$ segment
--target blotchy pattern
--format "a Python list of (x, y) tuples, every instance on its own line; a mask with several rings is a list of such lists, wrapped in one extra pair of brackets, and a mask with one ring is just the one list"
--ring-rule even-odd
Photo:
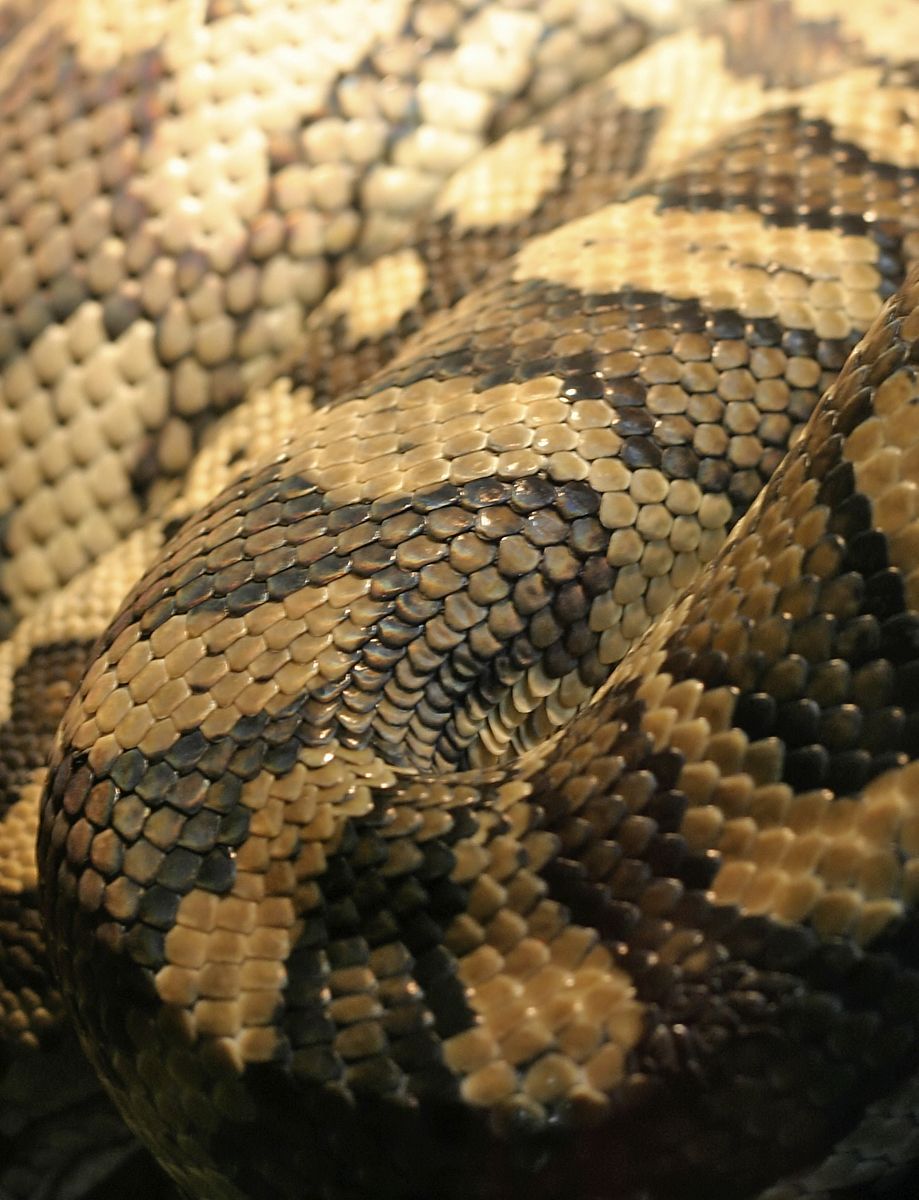
[[(919, 266), (919, 11), (911, 0), (837, 6), (826, 0), (741, 0), (652, 45), (535, 119), (527, 116), (671, 20), (667, 6), (358, 4), (328, 6), (152, 5), (147, 19), (48, 4), (7, 43), (7, 229), (0, 288), (9, 354), (4, 390), (8, 640), (0, 644), (0, 1023), (19, 1060), (58, 1039), (65, 1008), (121, 1114), (185, 1194), (205, 1198), (448, 1200), (874, 1200), (911, 1195), (919, 1174), (919, 792)], [(30, 1195), (40, 1157), (20, 1150), (13, 1194)], [(96, 1142), (126, 1145), (101, 1116)]]
[(647, 27), (615, 5), (572, 4), (550, 30), (540, 4), (411, 4), (406, 0), (289, 5), (155, 3), (140, 14), (90, 2), (47, 3), (3, 53), (0, 119), (0, 368), (5, 404), (0, 436), (0, 512), (8, 515), (0, 586), (19, 617), (43, 594), (66, 583), (137, 523), (152, 483), (184, 472), (203, 423), (239, 400), (247, 386), (272, 379), (280, 353), (296, 342), (303, 317), (347, 264), (402, 242), (443, 179), (499, 130), (637, 47)]

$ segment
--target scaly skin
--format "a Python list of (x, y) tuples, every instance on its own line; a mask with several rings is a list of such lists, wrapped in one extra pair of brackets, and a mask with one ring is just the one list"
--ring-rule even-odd
[[(8, 1027), (24, 1041), (47, 1040), (60, 1003), (48, 989), (27, 844), (42, 794), (38, 870), (51, 964), (88, 1056), (125, 1118), (186, 1194), (202, 1197), (602, 1200), (831, 1200), (910, 1195), (919, 1148), (916, 950), (919, 426), (914, 358), (919, 325), (915, 4), (741, 3), (649, 48), (474, 158), (442, 187), (415, 175), (443, 171), (537, 104), (647, 33), (632, 16), (589, 10), (547, 34), (548, 9), (486, 10), (459, 26), (450, 6), (372, 6), (358, 28), (315, 5), (297, 17), (154, 6), (147, 24), (68, 22), (50, 5), (8, 50), (15, 102), (6, 241), (9, 429), (6, 590), (14, 632), (5, 644), (7, 805), (0, 852), (15, 940), (0, 965)], [(35, 64), (61, 60), (85, 79), (86, 120)], [(60, 468), (66, 406), (85, 465)], [(64, 128), (51, 169), (44, 111)], [(280, 52), (308, 29), (312, 56)], [(375, 103), (391, 123), (373, 136), (366, 113)], [(428, 210), (407, 242), (409, 204)], [(14, 180), (38, 171), (37, 194)]]

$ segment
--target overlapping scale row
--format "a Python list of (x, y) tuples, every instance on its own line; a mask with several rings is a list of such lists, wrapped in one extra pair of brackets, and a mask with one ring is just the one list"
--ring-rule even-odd
[(202, 428), (254, 384), (274, 377), (281, 353), (295, 344), (304, 318), (350, 258), (368, 258), (403, 242), (444, 179), (492, 136), (496, 125), (515, 122), (636, 49), (649, 27), (617, 5), (575, 4), (554, 18), (536, 5), (362, 3), (187, 6), (166, 1), (143, 9), (80, 7), (61, 1), (44, 5), (3, 49), (0, 64), (0, 373), (0, 511), (6, 518), (2, 588), (8, 615), (22, 616), (39, 597), (63, 585), (122, 538), (145, 514), (153, 485), (185, 471)]
[[(917, 1057), (915, 732), (915, 279), (895, 298), (783, 467), (781, 454), (915, 255), (915, 128), (910, 67), (876, 65), (800, 92), (793, 62), (764, 109), (760, 81), (716, 149), (689, 140), (684, 164), (667, 157), (688, 129), (676, 109), (654, 123), (653, 180), (516, 250), (475, 295), (421, 328), (386, 367), (299, 427), (305, 403), (285, 381), (246, 400), (190, 474), (164, 549), (110, 626), (64, 720), (48, 792), (40, 851), (58, 965), (95, 1059), (135, 1126), (189, 1192), (210, 1197), (322, 1195), (457, 1196), (749, 1197), (782, 1174), (781, 1198), (820, 1191), (818, 1157), (879, 1180), (888, 1168), (873, 1131), (882, 1109), (907, 1121)], [(372, 365), (374, 337), (408, 314), (424, 275), (412, 251), (381, 262), (329, 300), (338, 329)], [(877, 56), (884, 32), (852, 13), (828, 21), (821, 0), (803, 0), (811, 35), (826, 28), (832, 61), (850, 35)], [(552, 144), (524, 130), (515, 146), (533, 172), (507, 204), (550, 195), (561, 166)], [(478, 228), (475, 190), (458, 185), (448, 219)], [(730, 527), (778, 467), (768, 493), (718, 554)], [(675, 609), (667, 605), (708, 564), (703, 580)], [(610, 687), (592, 704), (589, 697), (621, 660)]]
[[(499, 11), (479, 6), (385, 4), (360, 24), (348, 4), (301, 12), (296, 4), (251, 10), (245, 5), (147, 5), (143, 13), (87, 10), (53, 3), (4, 9), (9, 38), (0, 67), (2, 87), (0, 207), (5, 223), (0, 272), (0, 511), (3, 515), (0, 630), (16, 632), (0, 645), (0, 818), (9, 824), (2, 845), (4, 894), (10, 897), (9, 922), (36, 923), (27, 881), (34, 880), (32, 793), (19, 795), (29, 778), (39, 787), (52, 733), (27, 705), (12, 713), (19, 691), (31, 699), (49, 677), (43, 662), (67, 658), (67, 671), (51, 667), (50, 687), (72, 690), (80, 660), (163, 540), (151, 522), (130, 543), (125, 537), (141, 517), (170, 499), (202, 429), (236, 401), (256, 376), (280, 371), (279, 355), (347, 256), (373, 257), (466, 152), (641, 44), (649, 26), (615, 5), (601, 11), (583, 3), (553, 16), (551, 32), (532, 8)], [(664, 28), (674, 13), (654, 15)]]
[[(639, 1049), (641, 1068), (659, 1085), (648, 1101), (646, 1128), (676, 1120), (682, 1141), (659, 1149), (660, 1194), (669, 1195), (666, 1180), (705, 1162), (710, 1186), (738, 1196), (820, 1153), (845, 1133), (832, 1164), (768, 1192), (775, 1197), (820, 1194), (844, 1168), (867, 1187), (912, 1154), (916, 1114), (910, 1106), (919, 1054), (917, 1022), (916, 901), (919, 890), (915, 570), (917, 503), (919, 278), (915, 274), (869, 333), (772, 483), (694, 590), (668, 614), (615, 673), (603, 698), (578, 720), (533, 775), (534, 795), (563, 851), (544, 871), (551, 896), (617, 944), (639, 1000), (652, 1004), (655, 1019)], [(883, 1105), (905, 1140), (889, 1157), (878, 1145), (880, 1115), (870, 1112), (860, 1126), (858, 1105), (889, 1094)], [(706, 1082), (684, 1109), (670, 1079), (683, 1073)]]
[[(701, 583), (659, 619), (561, 739), (552, 732), (583, 703), (590, 679), (571, 655), (587, 607), (571, 599), (599, 571), (598, 603), (621, 579), (604, 502), (661, 503), (640, 489), (660, 472), (619, 459), (598, 466), (630, 477), (609, 491), (548, 461), (512, 482), (494, 471), (528, 419), (526, 384), (493, 381), (490, 390), (404, 376), (400, 358), (375, 395), (319, 413), (311, 436), (240, 479), (179, 530), (109, 630), (64, 722), (42, 837), (45, 874), (57, 887), (48, 914), (69, 957), (57, 957), (103, 1068), (147, 1141), (185, 1184), (206, 1195), (244, 1195), (274, 1176), (283, 1195), (309, 1166), (324, 1187), (369, 1187), (404, 1196), (416, 1161), (421, 1186), (554, 1196), (563, 1176), (584, 1193), (674, 1195), (691, 1170), (698, 1194), (746, 1195), (858, 1133), (861, 1109), (909, 1078), (917, 1058), (915, 745), (916, 338), (919, 285), (914, 275), (883, 311), (772, 482), (719, 556), (729, 501)], [(530, 380), (536, 412), (551, 381), (563, 431), (610, 429), (616, 406), (576, 392), (603, 380), (574, 356), (579, 383), (566, 389), (554, 373)], [(454, 396), (480, 398), (486, 447), (450, 446), (442, 428)], [(485, 1145), (498, 1173), (463, 1174), (472, 1145)], [(383, 451), (392, 465), (364, 479), (365, 457)], [(430, 774), (480, 760), (493, 766), (454, 777)], [(490, 324), (471, 321), (471, 355)], [(374, 412), (386, 414), (392, 433), (373, 430)], [(354, 1140), (362, 1146), (362, 1166), (347, 1161)], [(574, 558), (570, 579), (552, 568)], [(615, 216), (606, 237), (616, 255)]]
[[(844, 281), (825, 265), (827, 237), (800, 251), (819, 267), (814, 278), (798, 278), (792, 262), (772, 285), (759, 278), (759, 316), (778, 316), (790, 328), (832, 338), (847, 324), (863, 332), (882, 298), (902, 279), (902, 262), (916, 258), (915, 205), (917, 152), (914, 122), (895, 116), (911, 109), (915, 70), (904, 51), (880, 67), (869, 30), (845, 29), (842, 14), (814, 22), (786, 7), (753, 3), (718, 11), (700, 27), (658, 42), (526, 127), (504, 137), (452, 177), (410, 246), (345, 279), (308, 321), (307, 336), (290, 359), (292, 377), (324, 402), (333, 401), (385, 363), (426, 317), (458, 301), (498, 263), (538, 236), (628, 195), (654, 197), (653, 212), (756, 212), (765, 227), (806, 228), (868, 237), (875, 249), (850, 261)], [(753, 293), (765, 261), (754, 252), (744, 290)], [(844, 356), (823, 351), (821, 366), (838, 371)]]

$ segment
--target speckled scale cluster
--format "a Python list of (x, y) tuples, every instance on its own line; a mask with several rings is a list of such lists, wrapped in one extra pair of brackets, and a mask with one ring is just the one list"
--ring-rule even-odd
[[(393, 1197), (750, 1197), (781, 1176), (771, 1199), (822, 1194), (821, 1174), (881, 1180), (890, 1164), (871, 1134), (881, 1115), (914, 1130), (918, 983), (913, 949), (919, 861), (914, 709), (919, 516), (915, 276), (871, 324), (914, 256), (915, 141), (910, 70), (877, 66), (898, 53), (860, 5), (828, 18), (823, 0), (800, 0), (806, 37), (827, 47), (815, 84), (802, 87), (796, 50), (765, 87), (739, 41), (717, 35), (662, 42), (615, 79), (612, 110), (641, 112), (645, 176), (617, 198), (596, 194), (574, 214), (559, 199), (581, 165), (541, 129), (518, 130), (444, 189), (429, 238), (346, 278), (315, 321), (360, 361), (342, 396), (304, 422), (288, 382), (250, 397), (195, 466), (162, 531), (129, 543), (141, 577), (105, 634), (61, 726), (45, 798), (40, 854), (56, 963), (93, 1057), (134, 1126), (187, 1191), (216, 1200), (269, 1193)], [(423, 326), (383, 369), (357, 382), (421, 316), (454, 300), (485, 267), (474, 261), (419, 303), (430, 263), (421, 261), (449, 224), (474, 247), (484, 215), (499, 216), (510, 254), (471, 296)], [(691, 120), (659, 91), (687, 69), (708, 120)], [(868, 336), (782, 466), (781, 455), (864, 331)], [(385, 61), (397, 75), (413, 51), (400, 42)], [(7, 661), (38, 667), (17, 644)], [(622, 175), (640, 165), (625, 144)]]
[[(915, 258), (914, 204), (916, 155), (909, 132), (900, 158), (888, 162), (878, 139), (864, 135), (887, 118), (866, 111), (848, 128), (844, 86), (834, 95), (833, 78), (857, 63), (860, 52), (853, 43), (833, 42), (838, 30), (793, 20), (781, 4), (769, 12), (754, 3), (719, 12), (702, 27), (718, 53), (707, 63), (693, 34), (668, 40), (632, 64), (614, 71), (542, 117), (538, 124), (507, 136), (453, 179), (440, 197), (433, 219), (420, 228), (411, 248), (379, 266), (372, 285), (379, 288), (381, 274), (396, 297), (404, 290), (402, 308), (372, 323), (357, 318), (358, 298), (370, 279), (359, 274), (311, 318), (308, 337), (290, 363), (294, 380), (313, 389), (319, 401), (334, 400), (385, 362), (426, 317), (453, 304), (527, 240), (627, 195), (654, 194), (661, 211), (677, 207), (691, 212), (744, 209), (759, 213), (767, 223), (865, 233), (879, 242), (878, 267), (861, 267), (863, 289), (885, 298), (903, 277), (904, 262)], [(877, 71), (877, 88), (908, 91), (912, 85), (909, 64)], [(681, 91), (686, 118), (667, 111), (667, 100), (654, 91), (661, 74)], [(821, 347), (820, 362), (825, 372), (837, 371), (857, 337), (850, 336), (844, 349)], [(781, 62), (764, 62), (763, 47), (774, 35), (784, 48)], [(857, 330), (877, 310), (863, 299)], [(411, 256), (416, 280), (414, 288), (406, 282), (406, 254)], [(726, 112), (732, 114), (732, 135), (722, 138)], [(812, 323), (789, 322), (790, 328), (813, 329)], [(353, 352), (335, 353), (342, 343)], [(628, 186), (638, 176), (638, 192)]]
[(37, 765), (48, 755), (53, 735), (86, 661), (87, 646), (57, 646), (48, 651), (39, 651), (17, 674), (14, 682), (15, 706), (5, 730), (0, 775), (0, 860), (3, 864), (0, 910), (0, 956), (2, 960), (0, 998), (0, 1021), (9, 1034), (32, 1045), (61, 1017), (62, 1001), (48, 971), (44, 935), (38, 910), (37, 883), (33, 850), (37, 829), (36, 796), (42, 781), (36, 777)]
[[(903, 1076), (915, 1043), (916, 974), (891, 957), (912, 935), (918, 857), (911, 767), (909, 594), (914, 517), (915, 380), (910, 363), (916, 294), (907, 288), (887, 310), (765, 495), (693, 595), (662, 620), (613, 678), (611, 693), (576, 722), (553, 753), (536, 751), (531, 785), (499, 774), (455, 791), (434, 781), (402, 782), (392, 768), (422, 765), (438, 733), (392, 752), (385, 700), (365, 726), (337, 703), (398, 657), (400, 622), (376, 614), (377, 655), (361, 662), (367, 622), (348, 624), (355, 605), (441, 601), (438, 566), (467, 531), (486, 546), (489, 520), (518, 553), (506, 520), (524, 521), (528, 491), (489, 477), (405, 500), (325, 509), (324, 497), (294, 470), (300, 449), (237, 485), (182, 530), (111, 628), (64, 727), (75, 753), (58, 768), (52, 789), (62, 804), (45, 844), (69, 862), (58, 904), (75, 890), (77, 944), (106, 946), (66, 967), (78, 979), (110, 954), (146, 966), (188, 1037), (201, 1034), (229, 1064), (289, 1062), (292, 1080), (381, 1112), (371, 1123), (385, 1139), (405, 1098), (488, 1111), (496, 1131), (599, 1121), (617, 1153), (600, 1155), (586, 1132), (560, 1158), (574, 1171), (590, 1168), (607, 1181), (645, 1177), (664, 1190), (691, 1167), (709, 1186), (764, 1181), (768, 1146), (788, 1169), (845, 1131), (851, 1088), (871, 1096)], [(155, 1092), (131, 1060), (138, 1039), (154, 1038), (160, 1055), (196, 1056), (152, 1017), (102, 1051), (158, 1152), (168, 1159)], [(822, 698), (844, 650), (859, 683), (844, 714), (797, 710), (811, 683)], [(620, 1143), (626, 1129), (649, 1131), (671, 1121), (682, 1135), (651, 1167)], [(376, 524), (387, 559), (362, 576), (360, 546), (350, 547), (348, 573), (338, 538)], [(576, 523), (591, 491), (556, 484), (551, 511)], [(429, 670), (449, 646), (446, 618), (436, 635), (409, 638)], [(231, 1083), (215, 1108), (247, 1130), (246, 1100)], [(256, 1138), (237, 1171), (243, 1189), (263, 1170)], [(319, 1155), (330, 1178), (345, 1169), (330, 1138)], [(436, 706), (409, 695), (405, 710), (427, 724)], [(662, 1080), (706, 1077), (704, 1099)], [(281, 1028), (265, 1023), (283, 988), (289, 999)], [(761, 1100), (742, 1081), (768, 1071), (773, 1082)], [(437, 558), (438, 521), (452, 529), (451, 549)], [(398, 1154), (423, 1137), (412, 1117)], [(528, 504), (554, 486), (531, 477)], [(603, 1121), (625, 1104), (631, 1114), (624, 1126)], [(763, 717), (763, 695), (775, 706), (773, 726)], [(290, 619), (302, 604), (307, 634)], [(855, 731), (840, 748), (841, 718)]]
[[(705, 493), (729, 494), (737, 511), (745, 509), (774, 469), (792, 433), (807, 418), (824, 376), (816, 355), (840, 365), (844, 351), (766, 320), (745, 319), (737, 314), (634, 289), (590, 298), (586, 306), (577, 292), (532, 279), (513, 284), (500, 282), (479, 296), (475, 318), (462, 307), (430, 337), (415, 343), (412, 363), (403, 368), (399, 360), (373, 381), (373, 389), (416, 382), (420, 372), (438, 379), (470, 374), (478, 391), (504, 385), (526, 385), (538, 374), (558, 378), (560, 397), (572, 406), (572, 417), (539, 422), (549, 427), (528, 444), (541, 458), (521, 455), (530, 471), (545, 467), (553, 478), (579, 477), (600, 491), (616, 490), (603, 484), (617, 468), (604, 461), (609, 453), (598, 430), (610, 430), (620, 442), (617, 460), (630, 470), (660, 471), (668, 481), (693, 480)], [(469, 450), (501, 451), (497, 436), (488, 439), (469, 431)], [(580, 442), (558, 426), (580, 424)]]
[[(903, 546), (913, 535), (915, 485), (898, 466), (914, 460), (916, 279), (869, 335), (782, 470), (697, 590), (614, 676), (608, 696), (576, 722), (559, 746), (560, 758), (537, 771), (533, 791), (566, 856), (546, 869), (552, 896), (623, 944), (622, 959), (641, 999), (653, 1002), (663, 1021), (646, 1042), (644, 1066), (653, 1074), (689, 1057), (711, 1084), (692, 1120), (718, 1127), (732, 1148), (723, 1168), (735, 1177), (757, 1170), (769, 1143), (783, 1154), (789, 1128), (820, 1142), (845, 1118), (844, 1094), (857, 1076), (869, 1092), (913, 1071), (917, 1039), (913, 998), (919, 985), (908, 946), (915, 937), (915, 901), (919, 869), (915, 799), (915, 619)], [(860, 443), (878, 415), (894, 413), (895, 442), (880, 450), (889, 464), (877, 487), (858, 468)], [(753, 968), (743, 1001), (717, 986), (698, 992), (697, 972), (736, 979), (740, 961)], [(737, 1080), (721, 1074), (738, 1054), (755, 1085), (736, 1109), (721, 1098), (735, 1092)], [(668, 1172), (701, 1152), (691, 1138), (660, 1169)], [(846, 1150), (833, 1169), (853, 1171), (857, 1150)], [(782, 1033), (758, 1046), (764, 1028)], [(793, 1184), (774, 1195), (798, 1195)]]
[(0, 424), (0, 511), (7, 515), (2, 581), (5, 609), (18, 618), (40, 597), (64, 585), (138, 524), (163, 477), (182, 476), (204, 427), (256, 383), (272, 379), (279, 356), (298, 342), (301, 324), (349, 258), (366, 259), (405, 241), (414, 219), (449, 173), (483, 146), (498, 122), (514, 123), (636, 48), (647, 35), (647, 24), (613, 6), (575, 5), (548, 28), (538, 5), (510, 9), (383, 0), (369, 15), (361, 5), (192, 8), (165, 2), (139, 16), (46, 4), (22, 39), (6, 46), (0, 99), (0, 372), (5, 402)]

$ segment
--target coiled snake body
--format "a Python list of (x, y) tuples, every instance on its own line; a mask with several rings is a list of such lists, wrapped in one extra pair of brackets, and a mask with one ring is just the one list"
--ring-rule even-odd
[[(913, 1196), (919, 1175), (919, 279), (919, 8), (914, 1), (738, 0), (728, 7), (526, 3), (150, 3), (134, 7), (85, 2), (7, 7), (0, 72), (0, 495), (6, 630), (0, 652), (0, 1015), (9, 1081), (53, 1058), (65, 1010), (118, 1110), (185, 1194), (206, 1199), (801, 1200)], [(9, 1118), (0, 1113), (14, 1195), (70, 1195), (33, 1145), (26, 1105)]]

